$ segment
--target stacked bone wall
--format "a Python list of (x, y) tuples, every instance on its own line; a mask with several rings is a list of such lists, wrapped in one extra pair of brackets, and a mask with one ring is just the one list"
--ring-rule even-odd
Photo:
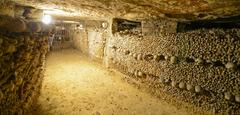
[(202, 108), (208, 111), (217, 112), (231, 112), (240, 113), (239, 109), (240, 107), (240, 73), (239, 69), (240, 59), (240, 29), (203, 29), (191, 31), (183, 33), (168, 33), (163, 31), (161, 32), (152, 32), (160, 29), (158, 27), (154, 27), (151, 32), (148, 28), (148, 33), (143, 34), (147, 36), (142, 36), (141, 33), (134, 33), (127, 31), (115, 33), (106, 46), (108, 47), (107, 54), (109, 62), (111, 68), (114, 68), (130, 76), (136, 80), (148, 86), (152, 93), (156, 96), (161, 97), (163, 93), (168, 95), (166, 100), (173, 102), (177, 100), (178, 101), (186, 102)]
[(45, 58), (46, 52), (47, 54), (48, 44), (47, 37), (39, 35), (40, 36), (20, 35), (20, 34), (15, 36), (11, 35), (12, 36), (6, 35), (0, 35), (0, 69), (1, 67), (0, 74), (0, 114), (28, 114), (31, 110), (31, 109), (39, 95), (42, 81), (44, 68)]

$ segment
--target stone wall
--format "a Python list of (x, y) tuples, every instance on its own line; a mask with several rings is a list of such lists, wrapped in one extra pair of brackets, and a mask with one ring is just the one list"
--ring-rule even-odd
[(102, 27), (102, 23), (106, 21), (87, 20), (82, 22), (83, 28), (75, 31), (73, 36), (74, 46), (76, 48), (80, 50), (83, 54), (87, 55), (92, 59), (96, 61), (102, 62), (104, 57), (105, 48), (106, 40), (108, 35), (108, 31), (104, 28)]
[(106, 46), (108, 47), (107, 53), (109, 61), (110, 67), (120, 71), (126, 74), (145, 85), (146, 85), (153, 94), (158, 97), (163, 98), (172, 103), (178, 102), (189, 103), (197, 107), (199, 107), (207, 111), (216, 112), (229, 112), (240, 113), (239, 109), (240, 107), (240, 83), (239, 85), (240, 77), (240, 72), (239, 68), (240, 60), (240, 29), (202, 29), (184, 33), (171, 33), (159, 32), (155, 36), (153, 32), (151, 36), (142, 36), (141, 33), (131, 35), (126, 31), (117, 33), (111, 38)]
[(77, 30), (79, 31), (75, 31), (73, 34), (73, 40), (74, 42), (73, 43), (75, 48), (78, 49), (84, 54), (88, 55), (88, 41), (87, 32), (84, 30)]
[(15, 8), (15, 4), (13, 2), (6, 0), (1, 0), (0, 3), (0, 4), (2, 7), (0, 9), (0, 14), (2, 15), (14, 17), (15, 15), (14, 14)]
[(176, 33), (178, 31), (178, 27), (179, 23), (175, 21), (172, 21), (164, 19), (158, 18), (160, 19), (146, 19), (142, 21), (142, 34), (148, 36), (157, 36), (163, 32), (174, 33)]
[(29, 35), (19, 34), (13, 35), (0, 35), (0, 80), (0, 114), (6, 115), (7, 114), (29, 114), (31, 109), (39, 95), (43, 76), (44, 65), (45, 61), (45, 56), (48, 50), (48, 41), (46, 36), (40, 35)]

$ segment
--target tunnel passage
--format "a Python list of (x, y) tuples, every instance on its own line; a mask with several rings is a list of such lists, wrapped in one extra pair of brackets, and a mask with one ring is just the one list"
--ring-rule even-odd
[(127, 76), (115, 71), (103, 68), (100, 64), (92, 62), (88, 57), (81, 54), (78, 50), (74, 49), (64, 49), (61, 51), (53, 51), (48, 54), (46, 62), (46, 69), (41, 91), (41, 94), (36, 105), (37, 105), (33, 114), (36, 115), (68, 114), (73, 115), (78, 114), (82, 115), (99, 114), (136, 114), (140, 115), (157, 114), (186, 114), (186, 112), (166, 103), (159, 100), (153, 97), (147, 93), (140, 91), (136, 88), (121, 79)]
[(185, 1), (176, 0), (162, 1), (148, 1), (144, 0), (134, 1), (129, 0), (105, 1), (83, 1), (79, 0), (73, 1), (63, 0), (60, 2), (56, 0), (51, 1), (45, 0), (38, 1), (2, 0), (0, 11), (0, 87), (0, 110), (1, 114), (30, 114), (41, 96), (42, 85), (47, 77), (44, 73), (46, 57), (54, 52), (64, 52), (60, 55), (67, 55), (65, 49), (74, 49), (74, 53), (78, 53), (103, 66), (107, 71), (112, 69), (122, 73), (128, 77), (119, 76), (113, 77), (121, 77), (133, 85), (138, 87), (159, 100), (186, 110), (190, 114), (240, 114), (240, 53), (239, 6), (240, 2), (235, 0), (224, 1), (200, 0), (197, 2), (193, 0)]

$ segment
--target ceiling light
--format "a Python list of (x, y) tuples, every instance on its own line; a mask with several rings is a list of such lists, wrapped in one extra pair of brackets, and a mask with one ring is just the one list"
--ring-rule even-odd
[(42, 21), (43, 23), (48, 25), (49, 24), (52, 22), (52, 17), (49, 15), (45, 15), (42, 17)]

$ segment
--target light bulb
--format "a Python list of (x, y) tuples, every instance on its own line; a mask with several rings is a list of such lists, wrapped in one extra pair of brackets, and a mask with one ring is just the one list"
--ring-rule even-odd
[(49, 15), (45, 15), (42, 17), (42, 21), (43, 23), (48, 25), (49, 24), (52, 22), (52, 17)]

